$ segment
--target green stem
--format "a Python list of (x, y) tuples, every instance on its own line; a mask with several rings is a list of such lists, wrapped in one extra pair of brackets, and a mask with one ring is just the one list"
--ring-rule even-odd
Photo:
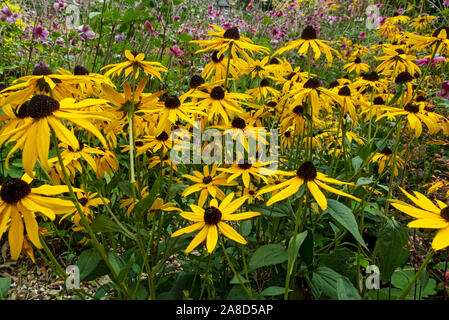
[(417, 273), (416, 273), (408, 284), (407, 287), (403, 289), (403, 290), (397, 299), (398, 300), (403, 300), (407, 295), (417, 280), (420, 276), (422, 272), (430, 261), (435, 252), (432, 248), (431, 250), (428, 254)]

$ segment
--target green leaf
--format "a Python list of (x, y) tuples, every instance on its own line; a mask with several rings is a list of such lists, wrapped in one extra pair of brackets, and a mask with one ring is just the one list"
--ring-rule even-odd
[(97, 215), (93, 221), (91, 225), (92, 230), (95, 232), (121, 232), (122, 230), (119, 225), (118, 225), (110, 218), (105, 215)]
[[(391, 278), (391, 282), (393, 286), (401, 290), (405, 288), (411, 280), (415, 274), (414, 269), (409, 265), (406, 270), (406, 268), (401, 269), (401, 268), (396, 269)], [(424, 271), (419, 278), (416, 283), (417, 287), (417, 298), (420, 291), (422, 298), (426, 298), (432, 295), (436, 294), (436, 283), (435, 279), (429, 279), (427, 272)], [(408, 299), (414, 299), (415, 294), (413, 288), (406, 297)]]
[(89, 18), (91, 19), (99, 15), (101, 15), (101, 12), (92, 12), (89, 14)]
[(307, 229), (306, 231), (296, 235), (295, 240), (294, 239), (294, 235), (290, 238), (288, 250), (289, 254), (289, 258), (290, 260), (290, 253), (293, 248), (292, 247), (294, 243), (295, 247), (295, 251), (293, 256), (293, 260), (291, 262), (289, 261), (289, 265), (290, 267), (287, 274), (291, 274), (292, 272), (293, 267), (299, 252), (299, 250), (301, 246), (306, 238), (308, 233)]
[(326, 267), (319, 267), (313, 272), (312, 279), (310, 282), (310, 286), (314, 295), (318, 300), (323, 294), (328, 297), (332, 299), (337, 300), (338, 298), (337, 287), (337, 280), (342, 276), (338, 273), (331, 269)]
[(344, 277), (341, 277), (337, 279), (337, 295), (339, 300), (361, 300), (361, 297), (358, 291), (354, 286), (348, 279)]
[[(261, 294), (264, 296), (270, 296), (283, 295), (285, 292), (285, 288), (283, 287), (275, 286), (271, 286), (273, 287), (269, 287), (263, 290)], [(288, 289), (290, 292), (294, 290), (291, 289)]]
[(368, 185), (372, 183), (373, 182), (372, 178), (362, 177), (360, 177), (357, 182), (355, 188), (358, 188), (359, 186)]
[(113, 252), (109, 252), (108, 255), (109, 260), (112, 267), (116, 274), (119, 275), (124, 266), (124, 262), (122, 260), (118, 255)]
[(250, 220), (243, 220), (241, 224), (241, 228), (242, 232), (241, 233), (243, 237), (245, 237), (249, 235), (251, 231), (252, 227), (252, 221)]
[(332, 199), (327, 199), (328, 207), (325, 212), (329, 213), (332, 217), (350, 232), (354, 237), (363, 247), (367, 249), (365, 242), (360, 234), (359, 230), (358, 225), (354, 216), (351, 209), (337, 201)]
[(83, 251), (80, 255), (77, 262), (77, 265), (80, 271), (80, 281), (82, 281), (95, 269), (102, 259), (100, 255), (94, 248)]
[(132, 253), (131, 257), (126, 264), (120, 271), (119, 275), (119, 279), (120, 281), (124, 281), (129, 272), (129, 271), (134, 264), (135, 262), (135, 255), (133, 254)]
[(253, 271), (256, 269), (264, 266), (277, 264), (282, 263), (288, 260), (288, 251), (282, 246), (278, 244), (269, 244), (258, 248), (252, 256), (249, 263), (248, 267), (249, 271)]
[(389, 282), (395, 269), (403, 265), (407, 260), (410, 253), (408, 249), (403, 247), (408, 243), (409, 236), (407, 230), (398, 223), (393, 219), (387, 221), (386, 225), (380, 231), (376, 243), (376, 248), (380, 265), (381, 280), (385, 282)]
[(11, 285), (11, 278), (9, 277), (3, 277), (1, 278), (0, 279), (0, 299), (6, 299)]
[(352, 159), (352, 165), (355, 170), (359, 169), (363, 162), (362, 158), (361, 158), (358, 156), (357, 156)]
[(277, 206), (271, 206), (269, 207), (264, 205), (252, 206), (250, 208), (251, 212), (252, 211), (260, 212), (262, 215), (276, 218), (288, 216), (288, 213), (290, 209), (286, 204), (279, 203), (275, 205)]
[(133, 195), (133, 185), (128, 181), (122, 181), (118, 183), (118, 186), (121, 191), (129, 197), (132, 197)]

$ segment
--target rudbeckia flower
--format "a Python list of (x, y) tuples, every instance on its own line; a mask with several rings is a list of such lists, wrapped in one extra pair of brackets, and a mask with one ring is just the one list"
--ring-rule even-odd
[(344, 65), (344, 70), (345, 68), (348, 73), (355, 71), (358, 76), (361, 72), (367, 72), (370, 70), (370, 66), (367, 64), (362, 62), (362, 61), (359, 56), (352, 62), (348, 63)]
[(415, 137), (417, 138), (421, 136), (422, 130), (422, 126), (421, 121), (423, 121), (428, 128), (430, 133), (432, 134), (436, 133), (439, 129), (439, 125), (434, 122), (434, 118), (430, 117), (425, 111), (424, 113), (423, 105), (408, 103), (403, 109), (395, 108), (386, 108), (385, 113), (378, 117), (377, 116), (376, 122), (385, 117), (394, 117), (404, 115), (406, 116), (408, 123), (411, 129), (415, 131)]
[(278, 97), (280, 93), (279, 91), (274, 88), (271, 87), (269, 81), (265, 78), (260, 81), (260, 85), (258, 88), (250, 89), (247, 90), (246, 93), (251, 95), (256, 101), (260, 101), (270, 95), (274, 97)]
[(25, 175), (22, 179), (14, 178), (6, 180), (0, 187), (0, 238), (9, 228), (8, 238), (12, 260), (17, 260), (22, 250), (24, 242), (24, 230), (33, 244), (33, 245), (40, 249), (42, 248), (39, 236), (38, 224), (35, 215), (37, 211), (51, 220), (55, 220), (56, 214), (63, 214), (73, 209), (74, 205), (72, 201), (46, 196), (53, 196), (68, 192), (68, 187), (60, 185), (52, 186), (48, 185), (44, 185), (34, 188), (30, 186), (32, 179)]
[(2, 104), (2, 106), (10, 104), (16, 106), (21, 105), (31, 98), (33, 95), (44, 94), (52, 95), (57, 101), (67, 98), (72, 98), (72, 94), (81, 95), (83, 92), (75, 87), (81, 83), (87, 83), (91, 82), (87, 78), (71, 75), (54, 74), (52, 70), (48, 67), (39, 65), (34, 68), (32, 75), (26, 76), (17, 79), (12, 83), (17, 83), (3, 90), (5, 98)]
[(390, 199), (392, 206), (397, 209), (417, 219), (407, 224), (407, 226), (411, 228), (422, 228), (437, 229), (439, 230), (432, 242), (432, 248), (435, 250), (440, 250), (449, 246), (449, 207), (444, 203), (442, 201), (436, 200), (437, 204), (436, 206), (432, 201), (422, 194), (415, 191), (414, 196), (400, 187), (401, 191), (416, 205), (414, 206), (402, 201), (394, 199)]
[(184, 252), (189, 253), (194, 249), (202, 242), (206, 240), (207, 252), (212, 253), (218, 241), (218, 229), (228, 238), (245, 245), (247, 242), (241, 235), (230, 226), (222, 221), (238, 221), (251, 218), (261, 214), (258, 212), (246, 212), (233, 214), (244, 204), (248, 197), (241, 197), (234, 200), (234, 193), (230, 193), (219, 205), (217, 199), (212, 199), (208, 207), (204, 209), (196, 205), (189, 205), (193, 212), (183, 212), (179, 215), (188, 220), (195, 222), (194, 224), (174, 232), (170, 237), (174, 237), (200, 230)]
[(329, 41), (317, 39), (316, 30), (311, 26), (307, 26), (302, 32), (301, 39), (291, 41), (286, 45), (277, 50), (273, 55), (278, 55), (290, 50), (297, 49), (299, 54), (304, 55), (308, 53), (309, 47), (314, 53), (314, 60), (317, 61), (324, 52), (329, 65), (331, 65), (333, 60), (332, 55), (332, 51), (338, 54), (337, 51), (326, 44)]
[(384, 61), (376, 67), (376, 72), (381, 73), (385, 75), (391, 75), (394, 73), (397, 75), (402, 72), (406, 71), (412, 74), (416, 73), (421, 74), (421, 69), (413, 62), (416, 60), (416, 56), (412, 55), (406, 53), (403, 48), (399, 47), (392, 46), (388, 48), (383, 48), (384, 56), (374, 58), (379, 61)]
[(251, 176), (252, 176), (258, 180), (256, 181), (260, 181), (260, 177), (267, 184), (267, 176), (275, 174), (277, 172), (266, 168), (271, 162), (260, 162), (260, 161), (253, 163), (246, 159), (240, 162), (235, 161), (230, 168), (218, 168), (219, 171), (223, 171), (231, 174), (227, 180), (228, 183), (241, 176), (245, 187), (248, 188), (250, 184)]
[[(85, 216), (88, 223), (90, 224), (95, 217), (95, 215), (92, 208), (98, 208), (98, 206), (104, 204), (101, 198), (97, 197), (97, 193), (91, 193), (83, 191), (77, 193), (77, 199)], [(71, 219), (75, 225), (71, 230), (76, 231), (84, 230), (84, 227), (80, 225), (81, 217), (76, 207), (63, 216), (59, 221), (60, 224), (67, 217), (71, 216)], [(109, 199), (104, 199), (105, 203), (109, 203)]]
[(261, 53), (268, 53), (269, 49), (265, 47), (253, 44), (252, 40), (246, 37), (241, 36), (237, 27), (233, 27), (225, 30), (220, 27), (211, 24), (210, 26), (216, 30), (208, 31), (207, 36), (212, 36), (215, 38), (208, 40), (193, 40), (189, 43), (195, 43), (206, 48), (196, 51), (195, 54), (213, 50), (218, 50), (217, 56), (220, 57), (231, 47), (231, 55), (233, 59), (238, 59), (238, 53), (247, 60), (250, 58), (246, 50), (253, 54), (253, 52)]
[[(170, 123), (175, 125), (178, 120), (183, 120), (193, 125), (193, 121), (192, 114), (202, 115), (206, 116), (206, 114), (202, 111), (204, 106), (200, 105), (198, 107), (194, 104), (190, 103), (182, 103), (180, 99), (176, 95), (172, 95), (167, 97), (164, 101), (159, 102), (156, 106), (148, 107), (142, 106), (139, 110), (139, 112), (149, 113), (147, 114), (157, 113), (159, 116), (156, 129), (156, 135), (161, 134), (164, 130)], [(200, 94), (204, 92), (199, 91)]]
[(7, 136), (16, 143), (9, 153), (5, 161), (7, 166), (9, 159), (13, 152), (20, 148), (23, 148), (22, 157), (22, 161), (25, 171), (29, 176), (33, 176), (33, 169), (38, 157), (45, 168), (49, 168), (48, 161), (48, 153), (50, 146), (50, 128), (53, 130), (57, 137), (64, 143), (75, 149), (79, 147), (79, 141), (71, 131), (67, 129), (65, 125), (61, 120), (66, 120), (80, 127), (85, 129), (96, 136), (104, 146), (106, 142), (100, 131), (89, 121), (92, 119), (100, 119), (106, 121), (111, 120), (102, 113), (86, 112), (77, 111), (82, 106), (105, 103), (105, 100), (97, 99), (89, 99), (76, 103), (74, 99), (68, 98), (59, 102), (51, 97), (44, 95), (36, 95), (30, 101), (25, 114), (33, 120), (28, 121), (18, 128), (4, 132), (1, 136)]
[(227, 180), (228, 174), (223, 173), (216, 175), (217, 165), (213, 164), (211, 171), (207, 165), (203, 167), (203, 173), (195, 170), (193, 173), (195, 175), (184, 174), (183, 177), (192, 181), (196, 183), (195, 184), (185, 189), (183, 193), (182, 192), (182, 197), (186, 197), (191, 194), (197, 192), (201, 191), (199, 197), (198, 204), (201, 208), (206, 201), (209, 194), (212, 198), (216, 198), (222, 200), (226, 197), (225, 193), (217, 186), (228, 186), (237, 185), (236, 181), (228, 183)]
[(431, 22), (437, 19), (437, 17), (436, 16), (428, 15), (419, 15), (419, 16), (413, 19), (409, 26), (414, 28), (416, 32), (417, 31), (420, 31), (426, 28), (429, 22)]
[(225, 92), (222, 86), (217, 86), (208, 92), (197, 91), (192, 93), (191, 97), (199, 99), (197, 104), (200, 110), (207, 110), (208, 114), (208, 121), (212, 121), (215, 116), (220, 116), (224, 120), (225, 124), (229, 124), (229, 118), (235, 114), (240, 114), (245, 113), (239, 104), (246, 100), (250, 99), (252, 97), (248, 94)]
[[(211, 56), (211, 61), (205, 65), (201, 75), (206, 79), (211, 78), (211, 81), (214, 82), (221, 80), (225, 80), (227, 71), (228, 62), (228, 58), (224, 57), (224, 54), (218, 56), (218, 50), (214, 50)], [(233, 64), (229, 64), (229, 75), (235, 78), (239, 78), (239, 73)]]
[(157, 78), (162, 81), (161, 76), (161, 72), (168, 72), (167, 68), (158, 62), (152, 62), (144, 61), (145, 55), (144, 53), (138, 53), (134, 51), (125, 50), (125, 56), (127, 59), (127, 61), (120, 63), (107, 65), (100, 69), (101, 70), (110, 68), (104, 75), (107, 77), (111, 76), (114, 77), (124, 72), (125, 78), (135, 69), (134, 77), (137, 79), (140, 71), (143, 71), (146, 75), (150, 75)]
[(354, 183), (344, 182), (331, 178), (324, 174), (317, 171), (315, 165), (310, 161), (306, 161), (294, 172), (283, 172), (279, 174), (290, 176), (295, 176), (295, 177), (276, 185), (268, 187), (262, 189), (258, 194), (263, 194), (274, 191), (279, 189), (283, 189), (269, 199), (267, 203), (268, 206), (285, 199), (296, 193), (304, 183), (322, 210), (326, 210), (327, 206), (327, 201), (325, 196), (320, 189), (321, 188), (335, 194), (347, 197), (360, 202), (360, 200), (354, 196), (341, 191), (327, 185), (326, 183), (353, 185)]
[[(392, 155), (392, 151), (390, 148), (386, 147), (381, 152), (377, 153), (371, 158), (370, 162), (379, 162), (378, 173), (382, 173), (386, 165), (387, 166), (393, 166), (394, 158)], [(393, 171), (393, 175), (396, 176), (398, 175), (398, 169), (404, 167), (405, 163), (403, 159), (401, 159), (397, 154), (396, 157), (396, 163), (395, 167)]]

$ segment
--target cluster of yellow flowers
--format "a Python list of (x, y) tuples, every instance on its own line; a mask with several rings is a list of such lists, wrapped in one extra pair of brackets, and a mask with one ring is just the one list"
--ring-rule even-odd
[[(191, 41), (203, 48), (195, 53), (211, 52), (211, 59), (201, 74), (192, 76), (189, 90), (181, 96), (168, 95), (162, 91), (150, 93), (145, 92), (149, 82), (160, 79), (167, 70), (161, 63), (145, 61), (144, 53), (125, 51), (126, 61), (104, 67), (105, 75), (91, 73), (80, 65), (75, 68), (74, 73), (61, 69), (55, 73), (47, 67), (35, 67), (33, 74), (17, 79), (14, 84), (0, 91), (1, 121), (0, 144), (12, 146), (6, 158), (6, 167), (14, 151), (21, 150), (23, 167), (26, 173), (22, 179), (14, 178), (3, 183), (0, 190), (0, 237), (8, 230), (12, 258), (17, 259), (22, 251), (29, 247), (27, 237), (37, 248), (41, 247), (35, 214), (40, 213), (53, 220), (56, 214), (71, 216), (77, 230), (83, 229), (79, 222), (86, 216), (88, 223), (95, 217), (91, 209), (107, 202), (101, 200), (84, 185), (79, 189), (70, 187), (79, 173), (86, 177), (93, 170), (99, 180), (118, 171), (117, 148), (130, 153), (130, 180), (142, 198), (148, 193), (148, 188), (134, 171), (134, 158), (144, 157), (149, 168), (170, 169), (172, 178), (177, 182), (181, 175), (172, 175), (179, 168), (167, 157), (172, 146), (171, 133), (176, 128), (192, 128), (194, 121), (200, 121), (204, 128), (213, 127), (239, 130), (278, 127), (282, 141), (282, 163), (290, 159), (287, 171), (278, 170), (269, 176), (265, 175), (268, 163), (262, 161), (238, 163), (228, 166), (215, 164), (182, 176), (195, 183), (183, 191), (183, 196), (199, 193), (198, 205), (190, 205), (192, 212), (185, 212), (158, 198), (153, 210), (181, 211), (180, 216), (195, 223), (171, 234), (175, 236), (200, 230), (185, 251), (190, 252), (206, 239), (207, 252), (213, 252), (218, 240), (218, 230), (231, 239), (243, 244), (247, 241), (225, 222), (256, 217), (260, 212), (237, 212), (245, 202), (264, 201), (264, 195), (272, 193), (265, 205), (269, 206), (296, 194), (303, 185), (324, 211), (327, 207), (327, 197), (323, 190), (361, 202), (358, 197), (327, 185), (332, 184), (344, 185), (353, 192), (354, 181), (346, 182), (335, 179), (336, 158), (346, 153), (347, 143), (357, 145), (372, 144), (379, 131), (381, 120), (395, 121), (396, 127), (413, 132), (416, 138), (421, 136), (424, 123), (430, 134), (449, 135), (449, 121), (434, 110), (424, 85), (430, 88), (432, 77), (427, 71), (423, 72), (415, 62), (418, 55), (427, 52), (432, 57), (449, 54), (449, 28), (442, 27), (426, 35), (398, 31), (397, 24), (407, 22), (407, 16), (392, 17), (376, 31), (388, 42), (368, 47), (353, 45), (352, 55), (344, 57), (325, 40), (318, 39), (315, 29), (309, 25), (303, 29), (300, 39), (292, 41), (273, 53), (240, 34), (236, 27), (225, 30), (215, 25), (209, 33), (210, 39)], [(439, 202), (437, 207), (418, 192), (415, 197), (405, 193), (421, 210), (395, 200), (392, 206), (420, 219), (409, 226), (442, 228), (434, 242), (434, 249), (440, 249), (449, 245), (449, 217), (445, 204)], [(327, 85), (311, 72), (311, 60), (318, 61), (323, 55), (329, 66), (335, 65), (335, 57), (346, 61), (344, 68), (349, 75)], [(397, 152), (397, 143), (392, 148), (379, 149), (368, 158), (372, 162), (379, 162), (379, 174), (391, 166), (394, 177), (406, 163)], [(332, 159), (328, 174), (319, 172), (314, 161), (314, 153), (325, 150)], [(293, 50), (308, 61), (304, 70), (277, 56)], [(229, 84), (247, 76), (258, 85), (240, 93)], [(32, 188), (30, 184), (36, 173), (36, 168), (46, 173), (47, 184)], [(433, 20), (427, 17), (414, 20), (409, 26), (421, 31)], [(379, 53), (379, 65), (374, 68), (363, 61), (366, 56)], [(53, 197), (69, 191), (76, 192), (77, 203)], [(121, 205), (130, 217), (135, 201), (126, 198)], [(235, 192), (226, 193), (224, 188), (230, 189), (240, 185), (240, 195), (234, 200)], [(122, 93), (111, 80), (124, 77)], [(120, 135), (130, 142), (127, 146), (118, 146)], [(57, 150), (57, 157), (48, 157), (52, 146)]]

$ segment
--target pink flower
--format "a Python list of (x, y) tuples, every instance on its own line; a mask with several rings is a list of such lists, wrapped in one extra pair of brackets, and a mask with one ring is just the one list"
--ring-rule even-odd
[[(430, 58), (424, 58), (420, 59), (417, 59), (416, 62), (417, 66), (419, 66), (428, 65), (430, 62)], [(443, 56), (434, 57), (434, 58), (432, 62), (432, 66), (433, 66), (437, 63), (436, 62), (444, 61), (447, 59)]]
[(46, 41), (47, 36), (48, 38), (49, 32), (49, 31), (41, 26), (36, 26), (38, 27), (34, 27), (31, 29), (33, 33), (33, 39), (41, 39), (42, 41)]
[(184, 53), (179, 47), (178, 45), (173, 45), (173, 46), (169, 48), (169, 55), (174, 56), (182, 56)]
[(12, 13), (9, 7), (7, 6), (6, 6), (1, 9), (0, 12), (1, 13), (0, 20), (3, 21), (7, 21), (10, 25), (13, 24), (16, 20), (20, 18), (20, 16), (16, 13)]
[(116, 34), (114, 38), (116, 42), (122, 42), (125, 38), (125, 33), (119, 33), (121, 34)]
[(53, 5), (54, 9), (56, 10), (60, 10), (64, 8), (67, 4), (65, 0), (58, 0), (58, 2), (55, 2)]
[(177, 22), (181, 20), (181, 17), (179, 16), (174, 16), (174, 18), (173, 18), (175, 22)]
[(449, 6), (449, 0), (445, 0), (444, 3), (445, 6)]
[(359, 39), (365, 39), (366, 37), (366, 33), (363, 31), (361, 31), (358, 36)]
[(449, 81), (447, 81), (442, 83), (442, 87), (441, 91), (439, 91), (436, 95), (441, 98), (448, 99), (449, 99)]
[(149, 21), (146, 21), (145, 23), (145, 27), (150, 30), (150, 31), (153, 36), (157, 36), (158, 34), (152, 26)]
[[(405, 10), (401, 8), (400, 7), (397, 11), (398, 14), (401, 15), (405, 12)], [(446, 0), (448, 1), (449, 1), (449, 0)]]
[(80, 36), (86, 43), (88, 39), (94, 39), (96, 34), (92, 30), (89, 25), (82, 25), (80, 26), (79, 26), (77, 31), (79, 36)]
[(249, 11), (251, 8), (253, 4), (254, 0), (251, 0), (247, 7), (246, 6), (246, 11)]

